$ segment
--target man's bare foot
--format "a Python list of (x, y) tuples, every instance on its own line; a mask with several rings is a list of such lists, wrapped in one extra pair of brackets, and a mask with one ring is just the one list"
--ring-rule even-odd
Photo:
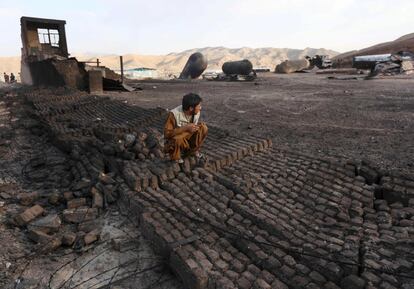
[(204, 155), (198, 151), (197, 152), (196, 151), (194, 155), (196, 156), (196, 158), (200, 159), (204, 157)]
[(177, 163), (180, 164), (184, 163), (184, 160), (181, 158), (177, 160), (173, 160)]

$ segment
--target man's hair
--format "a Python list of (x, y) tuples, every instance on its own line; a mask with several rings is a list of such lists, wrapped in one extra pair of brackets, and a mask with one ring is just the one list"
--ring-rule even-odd
[(185, 111), (191, 108), (191, 107), (195, 108), (196, 106), (202, 102), (202, 101), (201, 97), (197, 94), (193, 93), (189, 93), (185, 95), (184, 94), (182, 101), (182, 107), (184, 111)]

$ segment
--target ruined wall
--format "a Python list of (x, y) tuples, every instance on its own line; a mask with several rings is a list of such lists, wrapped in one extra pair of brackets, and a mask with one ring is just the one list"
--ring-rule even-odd
[(87, 84), (87, 74), (82, 65), (78, 63), (76, 59), (72, 58), (73, 59), (61, 60), (55, 60), (51, 59), (40, 61), (32, 62), (28, 64), (28, 65), (32, 79), (32, 84), (36, 86), (65, 86), (79, 89), (84, 90), (88, 87)]
[(28, 49), (34, 53), (39, 50), (41, 50), (41, 45), (39, 41), (37, 30), (38, 29), (29, 29), (31, 30), (27, 30), (26, 34), (28, 47), (31, 47)]

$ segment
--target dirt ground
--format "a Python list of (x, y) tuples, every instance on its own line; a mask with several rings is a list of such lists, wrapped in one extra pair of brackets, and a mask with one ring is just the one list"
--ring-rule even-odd
[(412, 173), (414, 169), (414, 78), (409, 76), (367, 80), (361, 78), (348, 80), (328, 79), (326, 75), (307, 73), (284, 75), (269, 73), (262, 73), (255, 82), (220, 82), (200, 80), (186, 81), (147, 81), (133, 84), (143, 89), (129, 93), (109, 93), (110, 96), (147, 108), (158, 107), (173, 108), (179, 104), (184, 93), (193, 92), (200, 94), (203, 99), (203, 118), (208, 124), (229, 129), (236, 135), (247, 135), (271, 137), (275, 146), (323, 156), (332, 155), (354, 160), (368, 160), (379, 168), (396, 173)]

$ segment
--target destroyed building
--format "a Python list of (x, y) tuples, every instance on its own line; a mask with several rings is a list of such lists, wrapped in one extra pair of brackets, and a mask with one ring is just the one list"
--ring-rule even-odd
[(21, 20), (22, 55), (21, 62), (21, 73), (22, 83), (30, 85), (42, 85), (61, 86), (66, 85), (81, 89), (86, 89), (86, 72), (74, 58), (69, 58), (69, 56), (66, 39), (65, 27), (66, 21), (62, 20), (46, 19), (30, 17), (22, 17)]
[(53, 86), (55, 87), (64, 86), (81, 90), (88, 90), (95, 93), (101, 92), (105, 89), (125, 89), (120, 80), (120, 76), (103, 66), (99, 66), (99, 61), (96, 62), (98, 66), (90, 66), (70, 56), (67, 46), (65, 27), (66, 21), (62, 20), (48, 19), (29, 17), (21, 17), (21, 24), (22, 53), (21, 58), (21, 78), (23, 84), (38, 86)]

